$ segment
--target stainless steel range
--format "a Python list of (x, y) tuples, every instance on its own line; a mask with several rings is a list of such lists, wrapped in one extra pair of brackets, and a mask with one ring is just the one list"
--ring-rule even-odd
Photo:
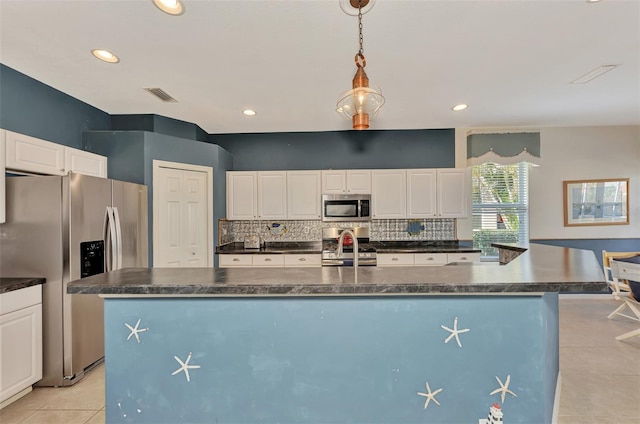
[[(323, 239), (322, 266), (353, 266), (354, 254), (357, 253), (359, 266), (376, 266), (377, 262), (377, 256), (375, 248), (370, 243), (368, 227), (342, 228), (334, 227), (323, 228)], [(358, 251), (354, 253), (353, 246), (353, 242), (349, 237), (345, 237), (343, 241), (343, 250), (342, 254), (338, 254), (338, 240), (343, 230), (347, 229), (352, 230), (357, 239)]]

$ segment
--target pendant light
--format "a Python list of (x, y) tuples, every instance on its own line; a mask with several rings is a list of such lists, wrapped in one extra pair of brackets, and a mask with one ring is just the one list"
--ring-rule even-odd
[(368, 4), (370, 0), (350, 0), (351, 6), (358, 9), (359, 38), (359, 50), (355, 57), (355, 62), (357, 69), (352, 82), (352, 89), (344, 92), (339, 97), (336, 110), (343, 117), (352, 119), (353, 125), (353, 129), (360, 130), (369, 128), (369, 119), (376, 114), (385, 102), (380, 89), (376, 87), (370, 87), (368, 78), (365, 72), (366, 60), (363, 52), (362, 13), (362, 8)]

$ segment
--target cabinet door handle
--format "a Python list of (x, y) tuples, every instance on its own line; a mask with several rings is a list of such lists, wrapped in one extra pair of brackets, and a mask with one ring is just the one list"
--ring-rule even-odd
[(264, 260), (265, 262), (269, 262), (273, 260), (270, 258), (265, 258)]
[(233, 261), (236, 262), (240, 261), (240, 259), (238, 258), (233, 258)]
[(304, 258), (299, 258), (298, 260), (303, 262), (307, 260)]

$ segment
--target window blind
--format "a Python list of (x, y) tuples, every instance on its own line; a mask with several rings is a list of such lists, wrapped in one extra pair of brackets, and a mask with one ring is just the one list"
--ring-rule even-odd
[(520, 243), (529, 241), (529, 230), (528, 195), (529, 165), (524, 162), (512, 165), (499, 165), (491, 162), (473, 166), (472, 171), (472, 218), (474, 247), (480, 249), (484, 258), (498, 258), (498, 250), (492, 247), (490, 243), (497, 242)]

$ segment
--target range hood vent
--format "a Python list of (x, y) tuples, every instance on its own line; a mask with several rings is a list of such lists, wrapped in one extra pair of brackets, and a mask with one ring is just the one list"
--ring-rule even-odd
[(158, 88), (145, 88), (145, 90), (152, 94), (164, 102), (176, 102), (178, 101), (163, 90), (164, 89)]

